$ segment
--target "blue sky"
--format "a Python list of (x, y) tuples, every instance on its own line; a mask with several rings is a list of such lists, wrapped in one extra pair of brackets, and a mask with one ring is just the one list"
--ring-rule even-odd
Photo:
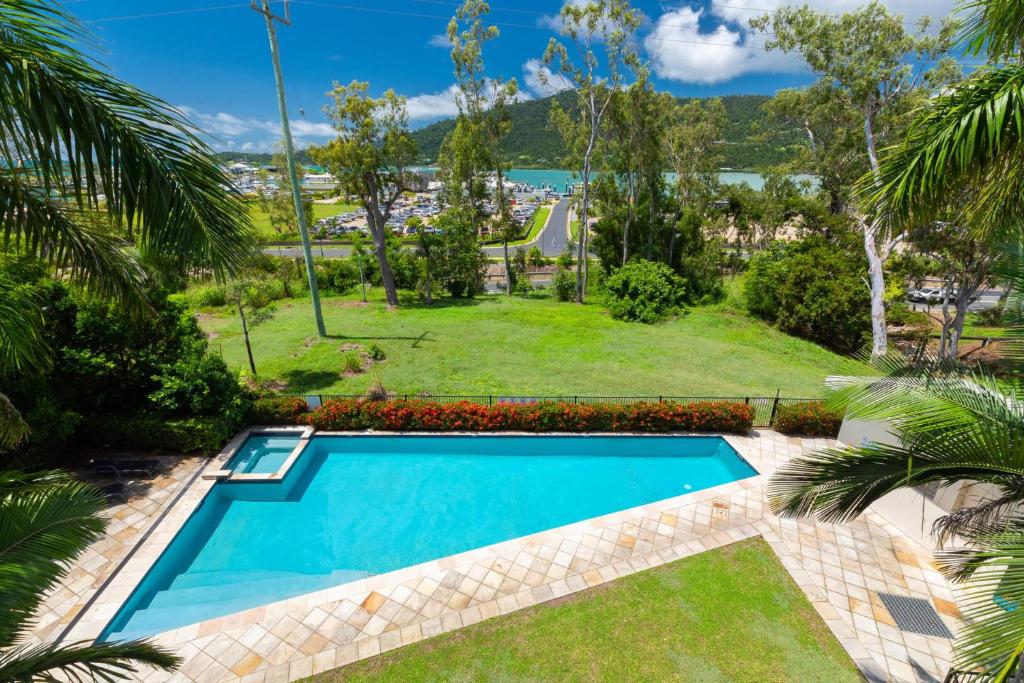
[[(142, 3), (119, 0), (68, 0), (67, 7), (92, 29), (102, 50), (98, 57), (120, 77), (150, 91), (182, 109), (211, 136), (212, 144), (221, 149), (267, 151), (278, 138), (277, 110), (266, 34), (261, 17), (248, 8), (248, 0), (152, 0)], [(293, 26), (280, 28), (279, 35), (293, 131), (300, 144), (323, 141), (331, 133), (321, 110), (333, 81), (367, 80), (375, 93), (391, 88), (408, 97), (414, 128), (452, 113), (452, 64), (441, 40), (456, 0), (295, 0), (291, 5)], [(746, 20), (778, 5), (781, 0), (695, 0), (669, 3), (633, 0), (647, 18), (639, 36), (641, 54), (652, 62), (657, 87), (681, 95), (707, 96), (736, 93), (771, 93), (812, 80), (797, 58), (761, 50), (765, 37), (747, 31)], [(516, 77), (527, 96), (539, 97), (545, 93), (536, 76), (538, 61), (554, 31), (552, 18), (563, 0), (493, 0), (491, 18), (503, 34), (489, 45), (485, 56), (489, 76)], [(955, 0), (885, 0), (885, 4), (910, 19), (949, 12)], [(816, 8), (837, 13), (858, 6), (860, 0), (808, 0)]]

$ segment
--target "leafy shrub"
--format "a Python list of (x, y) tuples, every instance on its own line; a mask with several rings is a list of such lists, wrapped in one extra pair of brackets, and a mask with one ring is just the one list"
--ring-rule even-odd
[(607, 280), (606, 285), (608, 293), (607, 304), (613, 317), (618, 319), (646, 323), (650, 324), (659, 321), (677, 309), (682, 303), (685, 291), (683, 281), (666, 264), (642, 260), (636, 260), (628, 263), (614, 272)]
[(687, 431), (744, 433), (751, 428), (755, 411), (750, 405), (730, 402), (680, 403), (578, 404), (547, 402), (528, 405), (512, 404), (486, 405), (463, 402), (445, 404), (413, 401), (374, 402), (370, 401), (334, 400), (302, 417), (302, 421), (320, 430), (334, 431), (372, 429), (394, 431), (518, 431), (541, 432), (649, 432), (653, 433)]
[(345, 354), (343, 361), (343, 371), (355, 374), (361, 373), (363, 370), (363, 360), (359, 353), (355, 352)]
[(149, 402), (163, 414), (169, 416), (210, 415), (232, 409), (241, 410), (242, 390), (235, 375), (220, 356), (209, 354), (193, 354), (164, 366), (155, 378), (157, 386), (148, 396)]
[(774, 428), (781, 433), (792, 435), (827, 437), (837, 437), (844, 417), (838, 412), (829, 409), (823, 404), (819, 402), (803, 402), (787, 405), (780, 405), (776, 413)]
[(550, 264), (550, 259), (545, 258), (540, 248), (533, 246), (528, 251), (526, 257), (527, 262), (530, 266), (539, 268)]
[(565, 302), (574, 300), (576, 292), (576, 280), (574, 274), (566, 269), (559, 268), (556, 272), (551, 284), (554, 295), (557, 300)]
[(224, 286), (214, 285), (195, 287), (187, 293), (189, 301), (193, 307), (198, 308), (220, 307), (226, 305), (226, 292)]
[(869, 290), (864, 284), (867, 275), (866, 260), (862, 250), (852, 245), (836, 244), (816, 236), (798, 242), (774, 244), (751, 259), (745, 287), (748, 310), (753, 314), (776, 325), (782, 331), (822, 345), (840, 353), (853, 353), (864, 345), (871, 328)]
[[(53, 351), (50, 363), (43, 369), (12, 373), (4, 378), (3, 391), (31, 426), (30, 438), (4, 457), (34, 460), (36, 466), (58, 465), (92, 436), (100, 442), (129, 447), (147, 437), (142, 435), (120, 443), (113, 439), (108, 423), (137, 419), (173, 424), (195, 417), (196, 440), (187, 444), (182, 436), (167, 444), (170, 450), (191, 450), (194, 443), (209, 444), (223, 431), (232, 432), (244, 418), (249, 398), (220, 358), (209, 354), (206, 338), (182, 297), (168, 295), (166, 291), (155, 286), (146, 291), (152, 308), (148, 315), (136, 315), (119, 301), (104, 300), (71, 290), (59, 281), (45, 279), (34, 282), (47, 312), (43, 334)], [(230, 426), (220, 431), (214, 427), (225, 424)]]
[(441, 231), (431, 241), (431, 269), (437, 281), (454, 297), (472, 297), (484, 290), (488, 260), (480, 248), (474, 218), (469, 210), (452, 208), (445, 211), (435, 218), (432, 225)]
[(83, 428), (83, 435), (87, 443), (169, 453), (216, 453), (241, 427), (244, 421), (240, 417), (231, 415), (219, 415), (172, 419), (149, 414), (141, 414), (133, 416), (113, 416), (90, 423)]
[(298, 422), (300, 417), (309, 410), (305, 399), (298, 397), (262, 397), (254, 400), (249, 408), (248, 419), (249, 424), (275, 425), (280, 424), (294, 424)]
[(357, 267), (347, 259), (315, 259), (315, 270), (317, 278), (317, 285), (321, 290), (333, 292), (337, 294), (343, 294), (359, 284), (359, 276)]
[(375, 361), (382, 361), (386, 359), (386, 354), (382, 347), (374, 341), (367, 347), (367, 353), (370, 358)]

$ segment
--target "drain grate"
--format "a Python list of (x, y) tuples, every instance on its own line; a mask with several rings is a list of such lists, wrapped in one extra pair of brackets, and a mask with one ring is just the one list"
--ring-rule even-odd
[(954, 636), (946, 626), (930, 602), (926, 600), (887, 593), (877, 593), (900, 630), (910, 632), (950, 639)]

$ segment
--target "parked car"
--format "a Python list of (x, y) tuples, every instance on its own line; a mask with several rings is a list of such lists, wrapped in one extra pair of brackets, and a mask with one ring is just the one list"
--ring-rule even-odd
[[(924, 288), (908, 290), (907, 299), (912, 302), (919, 303), (934, 304), (941, 303), (945, 300), (947, 296), (945, 288), (939, 287)], [(948, 294), (949, 299), (952, 300), (958, 295), (955, 289)]]

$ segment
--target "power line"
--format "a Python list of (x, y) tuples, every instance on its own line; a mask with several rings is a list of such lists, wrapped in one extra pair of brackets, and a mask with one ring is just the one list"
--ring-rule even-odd
[[(237, 4), (218, 5), (202, 7), (181, 9), (131, 15), (127, 15), (108, 17), (97, 19), (86, 20), (82, 23), (91, 24), (95, 24), (126, 20), (133, 20), (176, 15), (181, 15), (229, 9), (248, 8), (248, 4)], [(86, 0), (77, 0), (83, 2)]]
[[(333, 3), (314, 0), (292, 0), (297, 4), (340, 10), (425, 19), (435, 19), (446, 22), (450, 20), (451, 16), (415, 12), (404, 10), (362, 6), (343, 3)], [(248, 8), (248, 4), (226, 4), (149, 13), (92, 19), (85, 22), (94, 24), (125, 20), (131, 20), (242, 8)], [(770, 51), (765, 45), (745, 43), (724, 43), (674, 38), (659, 38), (649, 34), (643, 41), (694, 45), (704, 47), (716, 47)], [(492, 21), (488, 23), (501, 27), (552, 32), (551, 27), (502, 21)], [(457, 6), (461, 3), (438, 0), (412, 0), (418, 2), (442, 5)], [(549, 15), (539, 10), (516, 9), (521, 13)], [(666, 28), (693, 28), (688, 25), (679, 25), (675, 26), (662, 24)], [(755, 8), (719, 5), (723, 7), (754, 10)], [(758, 8), (757, 11), (773, 11)], [(510, 8), (499, 8), (503, 11)], [(498, 6), (491, 9), (499, 10)], [(759, 33), (751, 31), (752, 35)], [(961, 61), (964, 65), (969, 63)]]

